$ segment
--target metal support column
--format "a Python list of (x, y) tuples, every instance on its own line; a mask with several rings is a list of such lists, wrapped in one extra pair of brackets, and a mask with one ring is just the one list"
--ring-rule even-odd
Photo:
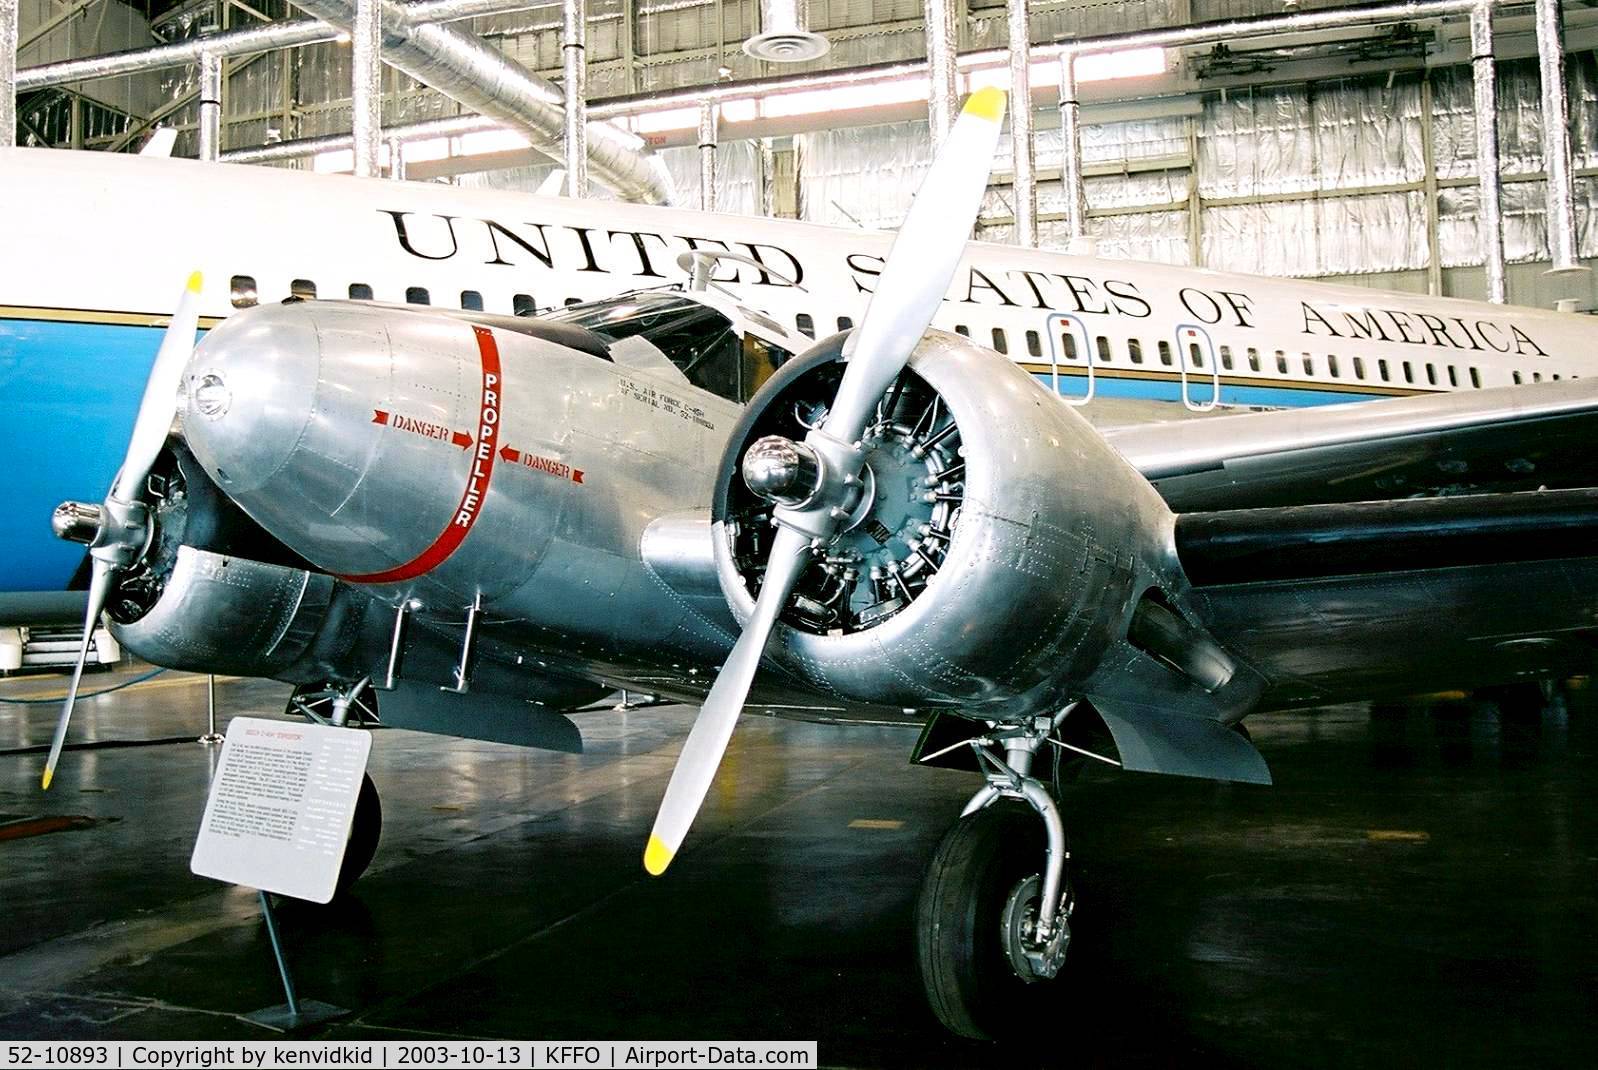
[(1433, 115), (1433, 89), (1429, 76), (1422, 74), (1420, 119), (1423, 163), (1422, 191), (1428, 253), (1427, 261), (1428, 293), (1433, 296), (1443, 296), (1440, 236), (1440, 210), (1435, 151), (1435, 139)]
[(381, 71), (382, 0), (355, 0), (355, 15), (351, 29), (352, 55), (352, 130), (354, 159), (353, 172), (356, 177), (377, 177), (381, 174), (380, 161), (382, 112)]
[(1075, 253), (1086, 239), (1086, 211), (1081, 153), (1080, 111), (1073, 55), (1067, 54), (1061, 58), (1059, 107), (1062, 137), (1061, 181), (1064, 194), (1064, 218), (1068, 247)]
[(770, 138), (762, 138), (758, 141), (760, 170), (760, 215), (765, 218), (776, 218), (776, 166), (775, 155)]
[(405, 170), (404, 141), (397, 137), (392, 137), (387, 140), (389, 159), (389, 178), (396, 181), (404, 181), (406, 177)]
[(716, 200), (719, 110), (714, 103), (706, 102), (700, 105), (698, 128), (698, 143), (700, 155), (701, 208), (708, 213), (716, 210)]
[(15, 81), (19, 26), (19, 0), (0, 0), (0, 148), (16, 146), (16, 132), (17, 126)]
[(203, 161), (216, 162), (220, 155), (221, 101), (222, 81), (222, 61), (220, 56), (213, 53), (203, 53), (200, 58), (198, 96), (198, 158)]
[(1577, 250), (1571, 154), (1568, 126), (1568, 107), (1561, 25), (1561, 0), (1535, 0), (1535, 24), (1541, 82), (1543, 125), (1543, 148), (1547, 178), (1547, 229), (1552, 264), (1550, 272), (1557, 273), (1583, 270), (1577, 259)]
[(1033, 115), (1030, 76), (1031, 50), (1027, 0), (1007, 0), (1010, 53), (1011, 98), (1010, 107), (1013, 153), (1013, 188), (1016, 243), (1023, 247), (1035, 247), (1038, 242), (1038, 205), (1036, 177)]
[(934, 153), (940, 148), (956, 116), (958, 92), (956, 55), (958, 38), (954, 15), (953, 0), (924, 0), (924, 13), (929, 82), (928, 110), (931, 140)]
[(1498, 137), (1495, 63), (1493, 53), (1492, 0), (1482, 0), (1471, 12), (1471, 46), (1476, 134), (1476, 152), (1479, 176), (1478, 218), (1480, 250), (1483, 258), (1487, 300), (1503, 304), (1507, 299), (1504, 240), (1502, 227), (1501, 184)]
[(567, 174), (567, 193), (573, 197), (586, 197), (588, 193), (588, 167), (586, 101), (586, 0), (563, 0), (563, 25), (562, 34), (564, 113), (564, 161)]

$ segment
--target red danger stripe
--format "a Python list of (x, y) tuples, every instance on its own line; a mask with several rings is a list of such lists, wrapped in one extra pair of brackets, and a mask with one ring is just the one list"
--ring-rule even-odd
[(495, 464), (496, 452), (495, 446), (501, 407), (501, 370), (498, 350), (490, 329), (474, 325), (482, 372), (482, 386), (476, 450), (471, 471), (462, 498), (449, 523), (429, 547), (409, 562), (385, 571), (361, 575), (345, 575), (340, 578), (350, 582), (369, 584), (384, 584), (408, 580), (427, 573), (449, 558), (461, 544), (481, 513)]

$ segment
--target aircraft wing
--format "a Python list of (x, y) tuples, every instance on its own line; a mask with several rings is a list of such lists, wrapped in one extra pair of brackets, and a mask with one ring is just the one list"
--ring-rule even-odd
[(1598, 486), (1598, 450), (1585, 446), (1598, 438), (1598, 379), (1584, 379), (1319, 407), (1137, 425), (1107, 430), (1105, 435), (1124, 457), (1144, 474), (1177, 512), (1391, 499), (1425, 495), (1516, 491), (1550, 487)]

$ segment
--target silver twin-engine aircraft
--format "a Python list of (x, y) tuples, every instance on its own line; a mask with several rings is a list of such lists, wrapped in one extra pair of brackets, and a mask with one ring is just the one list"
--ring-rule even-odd
[[(962, 263), (1002, 121), (1004, 94), (984, 89), (970, 97), (885, 261), (858, 327), (813, 343), (713, 281), (729, 250), (686, 255), (694, 279), (526, 317), (354, 301), (294, 300), (238, 310), (194, 345), (201, 282), (193, 279), (157, 355), (123, 466), (102, 503), (61, 505), (55, 531), (90, 547), (89, 625), (107, 612), (126, 648), (158, 665), (295, 682), (292, 710), (343, 725), (371, 715), (396, 726), (575, 752), (582, 741), (567, 712), (620, 687), (702, 704), (642, 854), (650, 873), (664, 873), (683, 844), (743, 709), (815, 720), (922, 723), (915, 760), (974, 769), (984, 782), (934, 858), (918, 910), (920, 970), (938, 1016), (961, 1034), (990, 1033), (1024, 985), (1054, 977), (1067, 959), (1074, 902), (1060, 805), (1044, 763), (1082, 751), (1131, 770), (1266, 783), (1267, 768), (1240, 725), (1250, 713), (1419, 690), (1493, 685), (1587, 668), (1598, 629), (1598, 485), (1586, 447), (1598, 423), (1598, 379), (1482, 386), (1308, 409), (1094, 426), (1022, 365), (962, 334), (928, 329)], [(1489, 312), (1457, 301), (1458, 324), (1430, 315), (1459, 347)], [(1040, 849), (1010, 847), (1017, 812), (1042, 821)], [(73, 708), (68, 697), (43, 776), (49, 786)], [(1554, 330), (1547, 316), (1498, 340)]]

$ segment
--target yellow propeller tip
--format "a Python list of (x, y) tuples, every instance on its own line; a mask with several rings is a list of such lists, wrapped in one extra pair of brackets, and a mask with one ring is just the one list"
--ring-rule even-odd
[(46, 768), (43, 773), (41, 784), (41, 790), (48, 790), (53, 780), (53, 769)]
[(201, 272), (197, 271), (188, 276), (187, 287), (188, 292), (197, 294), (201, 291), (203, 276)]
[(971, 94), (966, 100), (963, 111), (970, 114), (996, 122), (1001, 121), (1006, 107), (1007, 95), (1005, 91), (996, 87), (985, 87)]
[(644, 865), (648, 873), (653, 876), (659, 876), (663, 874), (672, 861), (674, 854), (659, 837), (653, 835), (649, 838), (644, 855)]

